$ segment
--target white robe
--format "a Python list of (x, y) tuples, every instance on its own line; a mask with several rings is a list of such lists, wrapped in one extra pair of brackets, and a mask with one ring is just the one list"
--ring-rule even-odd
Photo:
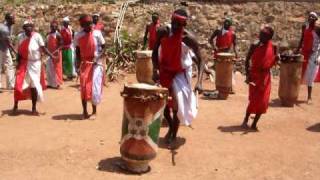
[(185, 71), (180, 73), (176, 75), (173, 81), (172, 88), (173, 86), (173, 92), (175, 96), (178, 106), (178, 111), (177, 115), (179, 119), (183, 124), (188, 126), (191, 125), (192, 121), (196, 116), (198, 111), (197, 106), (197, 100), (192, 88), (192, 58), (194, 54), (188, 46), (183, 43), (182, 44), (182, 49), (181, 62), (182, 66)]

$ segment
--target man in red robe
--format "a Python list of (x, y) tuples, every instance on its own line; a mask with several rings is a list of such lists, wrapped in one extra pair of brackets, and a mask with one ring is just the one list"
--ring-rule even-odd
[[(192, 98), (194, 95), (192, 91), (191, 78), (192, 72), (188, 71), (192, 68), (192, 60), (196, 60), (199, 71), (195, 90), (201, 90), (201, 84), (203, 69), (203, 62), (200, 53), (199, 45), (195, 38), (191, 33), (184, 29), (186, 25), (188, 16), (186, 11), (182, 9), (178, 9), (173, 13), (171, 21), (171, 27), (166, 26), (164, 27), (160, 27), (157, 32), (157, 37), (152, 57), (154, 71), (153, 69), (154, 80), (156, 81), (160, 80), (160, 84), (168, 89), (173, 100), (169, 101), (164, 111), (164, 116), (168, 122), (169, 130), (165, 137), (168, 145), (176, 139), (180, 121), (184, 122), (188, 125), (187, 119), (194, 118), (195, 114), (194, 111)], [(183, 106), (178, 106), (181, 102), (189, 102)], [(181, 100), (180, 95), (184, 93), (185, 99)], [(160, 48), (160, 54), (158, 53)], [(197, 58), (192, 58), (194, 56)]]
[[(249, 104), (247, 108), (245, 117), (241, 127), (247, 128), (248, 127), (247, 123), (251, 114), (256, 114), (253, 122), (250, 129), (257, 130), (257, 124), (262, 114), (266, 113), (268, 107), (271, 89), (271, 75), (270, 70), (275, 63), (278, 59), (276, 46), (274, 46), (271, 40), (273, 36), (274, 32), (272, 28), (266, 25), (260, 32), (259, 39), (259, 43), (251, 45), (246, 60), (245, 66), (247, 77), (246, 81), (249, 85)], [(251, 58), (251, 66), (249, 69), (249, 62)]]
[[(309, 61), (313, 52), (314, 46), (317, 46), (316, 42), (314, 42), (317, 37), (318, 39), (316, 32), (315, 33), (316, 21), (318, 20), (318, 16), (315, 12), (311, 12), (309, 15), (307, 24), (302, 26), (302, 30), (301, 39), (297, 51), (296, 49), (296, 53), (300, 53), (301, 52), (304, 57), (304, 60), (302, 68), (302, 75), (301, 75), (303, 80), (306, 79), (306, 72), (308, 64)], [(311, 99), (312, 93), (312, 85), (308, 85), (308, 101), (312, 100)], [(315, 79), (315, 82), (320, 82), (320, 72), (319, 70), (318, 74)]]
[[(104, 68), (102, 58), (104, 54), (105, 50), (105, 41), (102, 35), (101, 31), (93, 29), (92, 17), (88, 15), (82, 15), (79, 20), (81, 26), (83, 30), (77, 33), (75, 37), (76, 54), (78, 60), (78, 65), (80, 72), (80, 87), (82, 103), (83, 111), (83, 118), (86, 119), (90, 118), (95, 119), (97, 112), (97, 106), (101, 101), (103, 84)], [(93, 111), (90, 117), (87, 110), (87, 104), (88, 100), (92, 102), (92, 107)]]
[(146, 26), (144, 38), (143, 50), (144, 49), (146, 48), (147, 40), (148, 42), (148, 48), (149, 50), (153, 50), (156, 40), (157, 32), (157, 28), (160, 26), (159, 15), (158, 13), (153, 13), (152, 16), (152, 22)]
[(226, 18), (224, 22), (223, 27), (220, 29), (216, 29), (213, 33), (209, 39), (209, 43), (212, 45), (214, 52), (215, 56), (217, 53), (224, 52), (231, 52), (232, 49), (237, 58), (236, 41), (236, 35), (234, 31), (231, 26), (232, 26), (232, 19), (230, 18)]
[(66, 75), (69, 80), (72, 80), (74, 75), (73, 72), (74, 68), (72, 43), (73, 37), (73, 31), (71, 26), (70, 25), (70, 21), (69, 17), (64, 17), (63, 20), (62, 28), (60, 32), (62, 37), (63, 43), (62, 55), (63, 63), (63, 74)]
[(63, 82), (62, 60), (62, 53), (61, 48), (63, 44), (61, 35), (58, 31), (58, 22), (54, 19), (50, 24), (50, 28), (51, 30), (47, 37), (47, 47), (49, 51), (57, 57), (56, 59), (49, 59), (47, 62), (47, 69), (46, 67), (47, 73), (47, 79), (48, 87), (52, 88), (56, 88), (59, 89)]
[(23, 26), (24, 32), (18, 35), (18, 49), (16, 77), (15, 83), (14, 94), (14, 104), (13, 113), (16, 113), (18, 109), (18, 102), (22, 100), (30, 99), (31, 97), (32, 103), (32, 112), (34, 115), (38, 115), (36, 104), (37, 100), (43, 101), (43, 89), (45, 88), (44, 73), (44, 68), (42, 68), (41, 56), (41, 52), (44, 52), (52, 58), (55, 58), (46, 48), (43, 40), (40, 34), (34, 31), (34, 26), (32, 20), (27, 20)]
[[(214, 54), (214, 58), (216, 58), (217, 54), (223, 52), (229, 52), (233, 51), (233, 54), (234, 52), (236, 59), (238, 56), (236, 48), (236, 35), (232, 27), (232, 19), (230, 18), (226, 18), (221, 29), (216, 29), (210, 37), (209, 40), (209, 42), (213, 48)], [(216, 96), (215, 92), (214, 94), (208, 93), (203, 94), (205, 95), (212, 96), (210, 95)], [(232, 74), (233, 77), (232, 82), (233, 86), (234, 86), (235, 82), (234, 78), (234, 74)], [(230, 93), (234, 94), (234, 87), (233, 88), (232, 86)], [(206, 72), (208, 72), (207, 69)]]

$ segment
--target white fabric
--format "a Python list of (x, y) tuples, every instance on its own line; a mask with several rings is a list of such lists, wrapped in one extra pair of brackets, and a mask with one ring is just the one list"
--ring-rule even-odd
[(93, 70), (92, 88), (92, 103), (93, 105), (97, 105), (101, 102), (102, 94), (103, 78), (104, 68), (100, 65), (94, 65)]
[(317, 19), (318, 17), (318, 16), (316, 12), (311, 12), (310, 11), (309, 16), (312, 15), (316, 17)]
[[(102, 59), (100, 58), (102, 51), (102, 50), (101, 46), (105, 44), (105, 41), (101, 32), (102, 31), (97, 30), (93, 30), (93, 35), (95, 46), (95, 48), (94, 57), (95, 55), (94, 62), (98, 63), (93, 66), (92, 93), (92, 103), (93, 105), (97, 105), (101, 102), (103, 85), (103, 80), (104, 70), (102, 62)], [(74, 43), (75, 48), (77, 45), (78, 47), (78, 43), (79, 39), (80, 38), (86, 34), (86, 32), (82, 31), (77, 33), (76, 32)]]
[(176, 75), (173, 81), (172, 88), (173, 86), (173, 92), (178, 105), (178, 111), (177, 115), (180, 121), (184, 124), (188, 126), (191, 125), (192, 121), (196, 116), (198, 111), (197, 106), (197, 100), (195, 95), (192, 89), (192, 58), (194, 55), (190, 48), (183, 43), (182, 44), (182, 51), (181, 60), (182, 66), (186, 72), (182, 72)]
[[(41, 59), (40, 61), (41, 56), (41, 52), (40, 46), (44, 46), (44, 42), (40, 34), (35, 32), (34, 33), (30, 39), (28, 60), (27, 69), (26, 75), (23, 84), (23, 90), (28, 88), (29, 87), (36, 88), (39, 102), (44, 100), (42, 87), (40, 82), (41, 68)], [(24, 34), (26, 33), (22, 33), (18, 35), (18, 41), (19, 45), (28, 37)]]
[[(29, 48), (28, 56), (29, 60), (34, 61), (40, 60), (41, 56), (41, 52), (40, 47), (46, 46), (45, 45), (45, 44), (42, 37), (39, 33), (35, 32), (34, 33), (30, 41)], [(19, 46), (27, 37), (25, 33), (22, 33), (18, 35), (18, 40)]]
[(70, 20), (68, 16), (67, 16), (63, 18), (64, 23), (65, 22), (69, 22)]
[(319, 64), (317, 64), (318, 58), (320, 61), (320, 40), (318, 36), (317, 36), (315, 32), (313, 32), (314, 41), (313, 42), (313, 49), (312, 47), (313, 52), (311, 55), (309, 60), (308, 63), (305, 75), (304, 76), (304, 80), (308, 86), (313, 86), (315, 78), (316, 78), (319, 68)]
[(1, 74), (2, 66), (3, 64), (5, 68), (6, 78), (7, 88), (10, 89), (14, 88), (15, 80), (15, 70), (12, 59), (9, 49), (5, 50), (7, 51), (0, 51), (0, 88), (2, 88), (2, 84), (1, 81), (2, 81), (1, 77), (2, 73)]
[(30, 87), (32, 88), (36, 88), (38, 96), (38, 101), (41, 101), (41, 103), (44, 99), (42, 87), (40, 82), (41, 68), (41, 62), (40, 60), (38, 61), (28, 61), (27, 68), (26, 76), (25, 77), (22, 88), (24, 90)]

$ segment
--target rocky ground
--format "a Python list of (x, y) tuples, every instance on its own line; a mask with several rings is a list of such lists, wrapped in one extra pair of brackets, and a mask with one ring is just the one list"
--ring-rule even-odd
[[(3, 91), (0, 95), (0, 156), (0, 179), (9, 180), (46, 180), (113, 179), (211, 179), (228, 180), (232, 179), (241, 180), (315, 180), (320, 178), (320, 163), (319, 159), (320, 147), (319, 141), (320, 135), (320, 120), (319, 116), (320, 100), (320, 85), (315, 86), (313, 105), (305, 104), (306, 88), (302, 86), (298, 104), (293, 108), (287, 108), (281, 107), (277, 96), (278, 78), (273, 79), (269, 112), (262, 117), (259, 127), (260, 131), (256, 133), (245, 131), (237, 126), (241, 123), (247, 104), (247, 87), (243, 82), (243, 77), (237, 73), (236, 79), (237, 83), (236, 89), (237, 93), (225, 101), (208, 100), (201, 98), (199, 103), (200, 107), (198, 116), (193, 125), (193, 129), (181, 127), (178, 140), (173, 151), (166, 148), (161, 138), (157, 158), (151, 162), (151, 172), (144, 175), (130, 175), (120, 170), (116, 165), (120, 160), (119, 144), (123, 109), (120, 94), (124, 82), (110, 83), (104, 90), (104, 98), (98, 110), (99, 114), (97, 120), (80, 120), (81, 107), (79, 93), (75, 82), (64, 83), (63, 90), (46, 90), (45, 95), (45, 102), (39, 105), (40, 117), (30, 116), (30, 102), (21, 102), (21, 110), (18, 116), (10, 116), (13, 96), (12, 92)], [(205, 88), (214, 88), (213, 84), (205, 81)], [(164, 136), (168, 129), (162, 128), (160, 137)], [(126, 81), (134, 81), (134, 76), (128, 75)], [(173, 155), (176, 165), (172, 166), (172, 157)]]
[[(288, 41), (291, 47), (296, 46), (300, 37), (301, 26), (305, 21), (306, 14), (310, 11), (317, 11), (320, 7), (320, 2), (312, 1), (313, 2), (299, 1), (263, 1), (249, 2), (245, 3), (240, 0), (232, 1), (238, 3), (227, 3), (221, 1), (196, 1), (188, 2), (188, 8), (191, 18), (188, 28), (196, 34), (204, 49), (206, 59), (210, 59), (210, 47), (207, 40), (214, 29), (219, 28), (224, 17), (229, 16), (233, 18), (234, 22), (234, 27), (238, 36), (239, 51), (242, 56), (246, 53), (249, 44), (253, 42), (261, 25), (265, 23), (273, 24), (276, 32), (275, 37), (275, 41), (280, 42), (284, 40)], [(31, 3), (13, 6), (12, 4), (6, 5), (0, 8), (3, 11), (13, 11), (17, 14), (18, 25), (15, 30), (19, 32), (21, 23), (26, 18), (30, 16), (35, 20), (38, 29), (44, 34), (49, 28), (49, 23), (54, 17), (60, 20), (65, 16), (70, 16), (72, 23), (76, 30), (78, 29), (77, 19), (81, 13), (92, 13), (97, 12), (101, 13), (102, 18), (108, 29), (107, 38), (108, 42), (112, 42), (114, 28), (115, 28), (120, 6), (123, 1), (115, 1), (115, 3), (105, 2), (100, 2), (80, 4), (73, 3), (61, 4), (54, 3), (53, 1), (49, 1), (45, 4)], [(138, 3), (131, 5), (128, 9), (124, 21), (124, 26), (122, 30), (129, 32), (132, 38), (142, 40), (145, 26), (150, 19), (149, 14), (155, 11), (161, 13), (161, 23), (167, 23), (173, 10), (181, 5), (176, 1), (152, 1), (146, 4)]]

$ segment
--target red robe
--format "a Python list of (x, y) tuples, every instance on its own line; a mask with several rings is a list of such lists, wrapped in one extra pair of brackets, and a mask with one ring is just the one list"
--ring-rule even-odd
[(61, 85), (63, 83), (63, 79), (62, 62), (62, 54), (61, 50), (58, 50), (58, 52), (55, 51), (59, 48), (58, 41), (58, 40), (55, 34), (49, 34), (48, 39), (48, 50), (52, 53), (57, 52), (53, 55), (58, 57), (55, 59), (53, 59), (53, 63), (55, 71), (56, 80), (58, 85)]
[(250, 79), (256, 86), (250, 84), (249, 89), (249, 104), (247, 108), (247, 112), (254, 114), (259, 114), (266, 113), (268, 107), (271, 89), (271, 75), (270, 70), (275, 63), (275, 56), (272, 41), (269, 42), (261, 46), (256, 47), (251, 58), (252, 64), (250, 71)]
[(68, 28), (63, 27), (60, 32), (63, 40), (63, 49), (69, 49), (71, 48), (72, 40), (72, 31)]
[[(184, 71), (181, 64), (182, 40), (182, 36), (183, 30), (180, 30), (182, 31), (172, 35), (173, 36), (164, 37), (161, 41), (160, 63), (159, 64), (160, 80), (160, 84), (164, 87), (168, 88), (170, 92), (171, 91), (171, 87), (174, 79), (176, 75), (177, 74)], [(170, 101), (169, 100), (168, 105), (172, 107), (172, 103), (174, 102)]]
[[(19, 61), (19, 66), (17, 67), (16, 74), (15, 84), (14, 91), (14, 100), (17, 101), (26, 100), (31, 98), (31, 95), (30, 88), (23, 90), (23, 84), (27, 71), (28, 62), (29, 50), (29, 46), (32, 35), (31, 36), (27, 38), (20, 43), (18, 47), (18, 53), (20, 58)], [(41, 73), (40, 82), (42, 86), (43, 90), (46, 89), (45, 78), (45, 73), (44, 68), (42, 65)]]
[(218, 49), (227, 49), (231, 48), (233, 44), (234, 38), (233, 34), (234, 34), (233, 30), (230, 28), (226, 33), (222, 35), (218, 35), (216, 39), (216, 45)]
[(156, 43), (157, 29), (160, 25), (160, 23), (158, 20), (156, 24), (152, 23), (150, 25), (148, 29), (149, 33), (148, 44), (149, 50), (153, 50), (155, 43)]
[(226, 33), (222, 35), (218, 35), (216, 39), (216, 45), (218, 50), (217, 51), (214, 52), (214, 59), (218, 58), (217, 57), (217, 54), (222, 51), (218, 51), (222, 49), (230, 49), (232, 47), (234, 39), (234, 31), (230, 28)]
[(88, 101), (92, 99), (92, 89), (93, 69), (93, 64), (95, 48), (95, 44), (94, 40), (93, 33), (92, 31), (88, 33), (87, 33), (81, 37), (80, 37), (78, 41), (78, 45), (80, 49), (80, 58), (81, 62), (80, 71), (80, 84), (81, 96), (82, 100), (84, 100)]
[(96, 26), (95, 24), (93, 28), (94, 30), (98, 30), (103, 31), (104, 27), (104, 24), (100, 22), (97, 22)]

